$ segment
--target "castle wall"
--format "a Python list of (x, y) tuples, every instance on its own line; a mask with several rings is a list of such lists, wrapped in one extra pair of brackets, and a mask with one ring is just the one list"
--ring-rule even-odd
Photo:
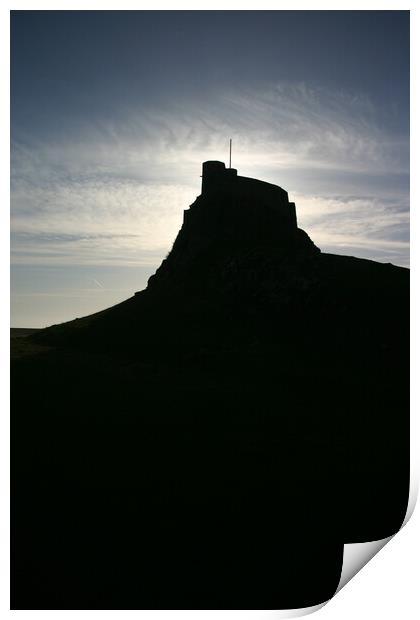
[(174, 249), (177, 253), (181, 249), (185, 256), (195, 254), (216, 243), (259, 245), (261, 242), (266, 243), (281, 244), (294, 237), (297, 227), (295, 203), (289, 202), (287, 192), (278, 186), (255, 179), (237, 176), (236, 170), (226, 168), (222, 162), (206, 162), (203, 166), (203, 192), (184, 214), (183, 225), (174, 244)]
[[(287, 192), (278, 186), (259, 180), (246, 177), (238, 176), (236, 169), (226, 169), (223, 162), (213, 161), (203, 162), (202, 189), (202, 197), (217, 202), (223, 200), (226, 206), (229, 204), (230, 215), (233, 216), (233, 211), (237, 211), (235, 207), (240, 207), (241, 211), (236, 214), (238, 227), (247, 217), (247, 209), (252, 208), (252, 216), (257, 227), (263, 218), (268, 222), (273, 218), (273, 224), (279, 225), (279, 217), (282, 221), (282, 228), (293, 230), (297, 228), (295, 204), (289, 202)], [(270, 210), (275, 211), (270, 218)], [(267, 214), (262, 212), (268, 210)]]

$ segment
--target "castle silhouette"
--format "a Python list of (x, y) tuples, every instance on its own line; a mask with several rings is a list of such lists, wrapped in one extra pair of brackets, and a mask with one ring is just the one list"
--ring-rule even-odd
[[(289, 201), (287, 192), (279, 186), (259, 180), (237, 175), (237, 170), (233, 168), (226, 168), (224, 163), (219, 161), (205, 161), (202, 167), (202, 197), (213, 199), (229, 198), (235, 206), (240, 201), (242, 209), (257, 201), (261, 210), (268, 214), (273, 210), (273, 217), (281, 217), (283, 228), (293, 230), (297, 228), (296, 211), (295, 203)], [(268, 215), (266, 225), (270, 224)]]
[[(276, 185), (257, 179), (239, 176), (235, 168), (227, 168), (222, 161), (205, 161), (202, 165), (202, 192), (184, 213), (182, 226), (176, 238), (172, 249), (155, 274), (149, 278), (148, 286), (163, 282), (166, 287), (168, 279), (189, 280), (184, 267), (191, 266), (207, 255), (211, 264), (216, 255), (225, 250), (225, 257), (246, 251), (247, 249), (270, 246), (289, 255), (319, 253), (319, 250), (304, 231), (298, 228), (295, 203), (289, 201), (288, 194), (284, 189)], [(203, 268), (202, 274), (208, 270)]]

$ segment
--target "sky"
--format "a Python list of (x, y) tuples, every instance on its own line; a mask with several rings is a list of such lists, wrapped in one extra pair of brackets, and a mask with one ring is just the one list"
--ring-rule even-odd
[(228, 161), (229, 138), (233, 139), (232, 163), (240, 175), (259, 178), (282, 186), (296, 204), (298, 223), (323, 251), (409, 266), (409, 11), (12, 11), (11, 20), (11, 323), (12, 327), (40, 327), (80, 317), (122, 301), (143, 288), (169, 250), (181, 225), (183, 213), (200, 193), (202, 162), (211, 159)]

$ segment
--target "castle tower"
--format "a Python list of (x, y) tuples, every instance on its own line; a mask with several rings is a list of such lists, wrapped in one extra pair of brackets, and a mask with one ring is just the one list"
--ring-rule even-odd
[(202, 195), (208, 195), (220, 191), (227, 190), (229, 185), (229, 181), (237, 176), (237, 170), (232, 168), (226, 168), (224, 163), (219, 161), (207, 161), (203, 163), (202, 170)]

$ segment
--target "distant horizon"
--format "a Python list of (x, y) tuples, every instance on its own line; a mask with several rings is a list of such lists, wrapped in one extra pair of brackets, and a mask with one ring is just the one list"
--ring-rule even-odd
[(258, 178), (283, 187), (296, 204), (298, 223), (322, 251), (409, 267), (409, 11), (11, 11), (11, 119), (12, 150), (11, 173), (11, 324), (13, 328), (40, 328), (90, 314), (125, 300), (144, 287), (171, 247), (182, 221), (182, 214), (200, 192), (201, 162), (212, 159), (229, 162), (229, 138), (233, 139), (232, 165), (240, 175)]

